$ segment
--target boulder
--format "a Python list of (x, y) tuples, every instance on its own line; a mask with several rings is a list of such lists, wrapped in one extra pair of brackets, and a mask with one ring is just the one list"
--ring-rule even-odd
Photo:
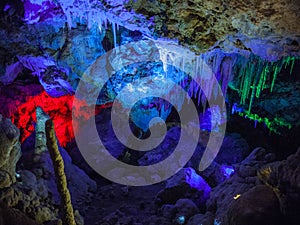
[(259, 185), (254, 187), (248, 191), (244, 193), (237, 199), (233, 203), (230, 207), (227, 215), (228, 219), (228, 224), (233, 225), (276, 225), (283, 224), (279, 201), (275, 193), (271, 188), (264, 185)]
[(196, 204), (203, 207), (205, 205), (205, 201), (209, 198), (211, 188), (201, 176), (197, 174), (195, 170), (191, 168), (184, 168), (178, 172), (178, 173), (168, 180), (164, 189), (160, 191), (156, 197), (157, 204), (174, 204), (180, 199), (189, 198), (195, 201)]
[(229, 179), (215, 187), (211, 190), (210, 197), (206, 204), (208, 211), (214, 213), (216, 219), (222, 223), (220, 224), (225, 224), (225, 218), (227, 214), (228, 210), (235, 201), (241, 196), (255, 186), (260, 183), (256, 173), (260, 169), (265, 165), (271, 162), (275, 159), (269, 156), (266, 150), (262, 148), (256, 148), (250, 153), (248, 157), (244, 159), (241, 163), (235, 165), (235, 172)]
[(286, 160), (275, 162), (268, 164), (258, 171), (258, 175), (261, 181), (272, 188), (276, 193), (280, 203), (280, 207), (282, 212), (285, 216), (285, 221), (288, 221), (289, 224), (297, 224), (300, 219), (299, 213), (300, 209), (300, 147), (295, 154), (289, 156)]
[(198, 208), (192, 200), (188, 199), (180, 199), (176, 202), (175, 206), (176, 214), (176, 218), (184, 217), (184, 220), (187, 220), (194, 215), (199, 212), (199, 210)]

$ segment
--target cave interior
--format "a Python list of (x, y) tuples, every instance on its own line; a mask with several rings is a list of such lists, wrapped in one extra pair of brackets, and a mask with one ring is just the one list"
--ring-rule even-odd
[(200, 1), (191, 0), (0, 0), (0, 225), (211, 225), (299, 225), (300, 215), (300, 5), (297, 0)]

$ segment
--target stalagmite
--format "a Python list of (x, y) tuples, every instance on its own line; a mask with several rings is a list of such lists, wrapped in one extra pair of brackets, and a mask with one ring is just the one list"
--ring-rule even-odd
[(37, 121), (35, 129), (36, 133), (35, 148), (35, 154), (40, 154), (47, 150), (46, 138), (45, 129), (45, 123), (50, 117), (44, 112), (42, 108), (38, 107), (37, 107), (36, 111), (36, 115)]
[(63, 211), (63, 221), (64, 225), (76, 225), (73, 208), (71, 201), (71, 197), (68, 189), (67, 184), (66, 176), (64, 170), (64, 163), (57, 144), (57, 141), (52, 120), (51, 121), (50, 119), (46, 121), (46, 128), (47, 146), (48, 150), (49, 150), (53, 165), (56, 178), (57, 187), (60, 194), (61, 200), (61, 204)]

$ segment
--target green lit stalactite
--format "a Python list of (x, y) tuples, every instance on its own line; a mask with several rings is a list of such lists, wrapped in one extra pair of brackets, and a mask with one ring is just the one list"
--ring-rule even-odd
[(271, 93), (275, 87), (275, 83), (279, 73), (281, 72), (283, 68), (286, 69), (289, 67), (289, 72), (291, 75), (295, 64), (295, 61), (300, 59), (300, 57), (285, 57), (278, 61), (274, 62), (270, 62), (260, 59), (259, 57), (251, 56), (250, 58), (246, 58), (242, 57), (236, 61), (235, 67), (233, 71), (239, 80), (236, 84), (232, 83), (229, 84), (229, 88), (230, 88), (238, 93), (240, 97), (240, 105), (248, 105), (248, 110), (244, 112), (239, 112), (240, 116), (246, 117), (259, 123), (264, 123), (269, 130), (276, 133), (279, 127), (285, 127), (291, 129), (292, 125), (284, 120), (277, 117), (273, 119), (269, 119), (266, 117), (260, 117), (259, 115), (251, 113), (251, 109), (253, 104), (254, 98), (260, 98), (262, 91), (268, 88)]
[(290, 74), (291, 76), (294, 66), (294, 64), (296, 59), (299, 59), (299, 57), (294, 57), (288, 56), (290, 57), (286, 57), (284, 60), (283, 64), (285, 64), (285, 70), (290, 64)]
[(279, 70), (277, 66), (275, 64), (275, 70), (273, 76), (272, 82), (270, 90), (272, 93), (275, 83), (275, 81), (279, 72)]
[[(257, 99), (260, 95), (260, 93), (262, 89), (263, 85), (263, 81), (265, 76), (264, 73), (265, 75), (265, 71), (266, 70), (262, 69), (261, 74), (262, 75), (258, 78), (259, 80), (258, 82), (256, 91), (255, 96)], [(259, 62), (259, 66), (260, 70), (262, 66), (263, 67), (262, 65), (261, 67), (261, 62)]]
[(247, 99), (248, 99), (249, 94), (250, 90), (251, 75), (249, 71), (248, 66), (247, 66), (244, 71), (244, 75), (243, 73), (244, 78), (243, 89), (241, 90), (242, 94), (242, 104), (245, 104)]
[(261, 91), (265, 89), (265, 85), (267, 78), (267, 76), (269, 72), (269, 66), (267, 65), (264, 67), (263, 67), (261, 75), (259, 81), (256, 93), (256, 98), (259, 98), (261, 93)]
[(284, 120), (284, 119), (276, 117), (272, 120), (266, 117), (261, 117), (257, 114), (250, 113), (249, 111), (244, 111), (246, 112), (239, 112), (238, 115), (242, 117), (246, 117), (251, 120), (260, 123), (264, 123), (268, 129), (269, 130), (272, 132), (279, 134), (280, 134), (278, 130), (279, 127), (285, 127), (289, 129), (293, 128), (292, 127), (292, 125)]
[(290, 69), (290, 74), (291, 76), (294, 66), (295, 62), (295, 58), (293, 58), (292, 63)]
[(286, 68), (290, 65), (290, 73), (291, 75), (296, 59), (299, 59), (299, 57), (286, 57), (276, 62), (268, 62), (257, 57), (252, 56), (248, 59), (245, 58), (237, 61), (235, 72), (239, 74), (240, 81), (237, 88), (240, 95), (240, 104), (246, 104), (248, 99), (251, 104), (254, 97), (259, 98), (263, 90), (269, 87), (271, 93), (274, 89), (274, 86), (277, 78), (283, 67)]

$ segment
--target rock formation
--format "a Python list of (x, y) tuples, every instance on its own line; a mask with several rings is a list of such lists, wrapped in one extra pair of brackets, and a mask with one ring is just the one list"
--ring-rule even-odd
[(5, 118), (4, 119), (0, 113), (0, 144), (1, 142), (0, 149), (0, 189), (3, 188), (8, 187), (13, 184), (16, 180), (15, 176), (16, 170), (16, 165), (21, 155), (21, 151), (19, 139), (20, 133), (18, 129), (13, 125), (9, 119)]

